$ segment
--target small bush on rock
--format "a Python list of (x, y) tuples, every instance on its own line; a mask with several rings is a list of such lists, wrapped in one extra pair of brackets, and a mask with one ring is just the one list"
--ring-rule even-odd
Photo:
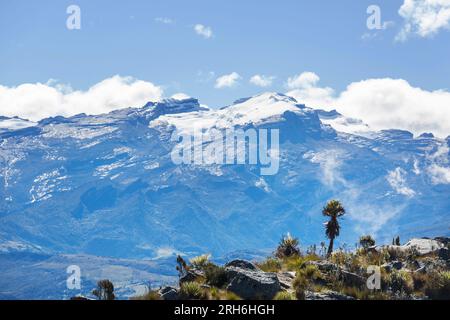
[(299, 243), (298, 239), (293, 237), (289, 234), (285, 235), (287, 236), (283, 236), (281, 240), (275, 253), (275, 256), (279, 258), (283, 258), (287, 257), (296, 256), (300, 255), (300, 250), (298, 247)]
[(274, 300), (296, 300), (294, 295), (292, 293), (285, 291), (279, 291), (274, 298)]
[(182, 301), (183, 300), (202, 300), (207, 299), (207, 296), (205, 292), (198, 283), (194, 282), (186, 282), (181, 285), (179, 295)]

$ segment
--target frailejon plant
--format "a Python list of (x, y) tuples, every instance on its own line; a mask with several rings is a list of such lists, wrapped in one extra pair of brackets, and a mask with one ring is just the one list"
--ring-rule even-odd
[(325, 232), (327, 237), (330, 241), (328, 249), (327, 256), (329, 257), (333, 251), (334, 239), (339, 236), (340, 232), (340, 227), (338, 219), (346, 213), (345, 209), (339, 201), (335, 200), (330, 200), (327, 204), (323, 209), (322, 212), (323, 215), (331, 219), (325, 223)]

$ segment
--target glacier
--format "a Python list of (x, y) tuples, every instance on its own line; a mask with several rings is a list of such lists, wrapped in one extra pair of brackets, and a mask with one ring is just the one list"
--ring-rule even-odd
[[(347, 118), (337, 112), (312, 109), (286, 95), (270, 92), (239, 100), (229, 106), (218, 109), (206, 108), (193, 98), (148, 103), (141, 107), (131, 107), (100, 115), (81, 114), (70, 117), (55, 117), (33, 122), (17, 118), (0, 117), (0, 269), (4, 275), (0, 281), (0, 298), (61, 298), (65, 296), (63, 285), (67, 266), (76, 262), (90, 270), (94, 264), (103, 269), (124, 264), (138, 276), (135, 284), (146, 280), (161, 283), (173, 280), (176, 271), (169, 266), (175, 254), (191, 256), (209, 252), (218, 259), (238, 252), (268, 254), (276, 245), (281, 235), (289, 232), (299, 238), (303, 247), (325, 241), (321, 208), (329, 199), (336, 198), (342, 201), (348, 212), (343, 221), (341, 235), (337, 240), (337, 246), (352, 247), (361, 234), (371, 233), (379, 242), (390, 242), (397, 234), (403, 239), (420, 236), (450, 236), (450, 137), (441, 138), (425, 133), (419, 136), (400, 130), (373, 131), (360, 120)], [(170, 139), (174, 130), (188, 132), (194, 128), (224, 130), (231, 128), (280, 129), (280, 168), (277, 175), (261, 177), (259, 165), (175, 165), (169, 157), (174, 144)], [(28, 275), (35, 265), (48, 281), (33, 281)], [(124, 296), (133, 291), (124, 285)], [(46, 287), (35, 291), (32, 286)], [(54, 286), (51, 279), (58, 279)]]

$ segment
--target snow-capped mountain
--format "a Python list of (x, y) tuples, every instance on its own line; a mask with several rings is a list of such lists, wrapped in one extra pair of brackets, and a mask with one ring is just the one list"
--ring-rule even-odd
[[(54, 117), (33, 124), (25, 120), (0, 118), (0, 250), (5, 256), (21, 251), (48, 255), (59, 254), (92, 255), (124, 259), (161, 259), (177, 253), (192, 255), (209, 252), (218, 257), (239, 250), (256, 250), (273, 248), (283, 233), (290, 232), (299, 237), (303, 245), (324, 242), (322, 207), (329, 198), (340, 198), (348, 212), (343, 222), (339, 243), (353, 245), (361, 234), (370, 233), (382, 241), (398, 235), (402, 237), (450, 235), (450, 139), (439, 139), (427, 134), (417, 137), (408, 132), (397, 130), (374, 132), (361, 121), (346, 118), (338, 113), (311, 109), (288, 96), (274, 93), (265, 93), (257, 96), (236, 101), (233, 105), (220, 109), (209, 109), (201, 106), (196, 99), (172, 100), (148, 104), (141, 108), (122, 109), (103, 115), (90, 116), (83, 114), (68, 118)], [(277, 128), (280, 133), (280, 169), (275, 176), (260, 176), (257, 165), (175, 165), (170, 156), (174, 143), (170, 138), (173, 130), (188, 131), (196, 127), (205, 129), (250, 128)]]

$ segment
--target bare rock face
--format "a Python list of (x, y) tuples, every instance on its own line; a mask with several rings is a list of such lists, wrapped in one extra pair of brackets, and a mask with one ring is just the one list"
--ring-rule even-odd
[(279, 272), (281, 273), (277, 273), (277, 276), (279, 281), (282, 288), (283, 289), (287, 290), (292, 289), (294, 278), (295, 280), (296, 273), (294, 272)]
[(339, 274), (340, 279), (342, 280), (345, 285), (352, 287), (356, 287), (363, 288), (366, 284), (366, 279), (363, 277), (357, 274), (348, 271), (342, 270), (341, 270)]
[(434, 252), (438, 251), (440, 248), (444, 247), (443, 243), (440, 242), (435, 240), (423, 238), (424, 239), (412, 239), (405, 244), (406, 245), (400, 246), (400, 247), (405, 250), (412, 249), (417, 250), (417, 252), (421, 255), (425, 255)]
[(165, 287), (161, 289), (160, 288), (159, 293), (160, 295), (163, 300), (178, 300), (179, 298), (178, 292), (176, 288), (172, 287)]
[(225, 267), (234, 267), (251, 270), (258, 270), (258, 268), (252, 263), (248, 261), (244, 260), (236, 259), (238, 260), (234, 260), (226, 264)]
[(240, 260), (239, 263), (234, 261), (227, 264), (225, 269), (229, 283), (226, 289), (236, 294), (243, 299), (252, 300), (262, 299), (263, 300), (271, 300), (281, 289), (281, 285), (276, 273), (272, 273), (264, 272), (258, 269), (251, 263), (246, 261)]
[(315, 266), (322, 272), (325, 273), (338, 272), (340, 269), (338, 265), (331, 262), (325, 261), (311, 261), (307, 263)]
[(308, 292), (310, 291), (306, 292), (306, 300), (356, 300), (352, 297), (348, 296), (333, 291), (321, 292)]

